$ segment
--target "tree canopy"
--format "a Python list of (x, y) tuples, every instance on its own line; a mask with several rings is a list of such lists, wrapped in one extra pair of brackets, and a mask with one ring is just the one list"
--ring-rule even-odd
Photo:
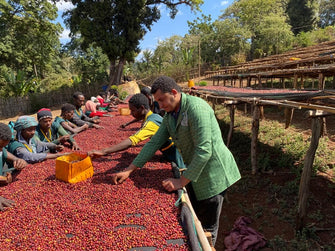
[[(111, 84), (120, 82), (121, 74), (124, 65), (126, 61), (133, 61), (136, 55), (139, 51), (139, 43), (147, 31), (149, 31), (153, 23), (159, 20), (160, 16), (159, 4), (165, 4), (170, 10), (170, 15), (173, 19), (177, 12), (177, 6), (181, 4), (186, 4), (192, 8), (199, 9), (199, 5), (204, 1), (200, 0), (182, 0), (178, 1), (164, 0), (153, 0), (149, 1), (141, 0), (115, 0), (93, 1), (71, 0), (75, 7), (74, 9), (67, 11), (64, 15), (66, 23), (71, 31), (71, 36), (79, 36), (83, 38), (82, 48), (87, 48), (89, 44), (93, 43), (100, 47), (108, 57), (110, 61), (110, 78)], [(118, 68), (116, 65), (118, 62)]]
[(16, 1), (12, 0), (0, 0), (0, 63), (14, 70), (23, 70), (29, 75), (35, 75), (35, 77), (43, 77), (44, 73), (52, 68), (52, 63), (58, 53), (60, 48), (59, 35), (62, 30), (61, 24), (52, 22), (57, 18), (57, 9), (53, 4), (46, 0), (39, 0), (35, 1), (23, 0)]

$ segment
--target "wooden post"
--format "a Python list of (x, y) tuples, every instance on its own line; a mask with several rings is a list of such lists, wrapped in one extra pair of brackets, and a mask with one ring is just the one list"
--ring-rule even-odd
[(251, 78), (249, 75), (247, 78), (247, 87), (251, 87)]
[(285, 115), (285, 129), (287, 129), (290, 125), (292, 121), (294, 110), (295, 109), (291, 108), (285, 107), (284, 113)]
[(229, 106), (230, 114), (230, 126), (227, 138), (227, 147), (229, 147), (231, 140), (233, 132), (234, 124), (234, 120), (235, 110), (236, 106), (235, 105), (231, 105)]
[(319, 77), (318, 88), (320, 90), (324, 90), (324, 77), (323, 73), (319, 73)]
[(239, 87), (242, 88), (243, 86), (243, 78), (241, 77), (239, 77)]
[(257, 144), (258, 140), (259, 126), (260, 110), (258, 105), (253, 105), (253, 115), (252, 130), (251, 149), (251, 160), (252, 170), (252, 174), (256, 174), (257, 170)]
[(322, 118), (322, 122), (321, 135), (322, 137), (327, 136), (327, 130), (326, 121), (326, 117), (324, 117)]
[(261, 76), (258, 76), (258, 79), (259, 87), (262, 87), (262, 81)]
[(299, 80), (301, 80), (300, 85), (300, 89), (304, 89), (304, 80), (303, 75), (301, 75), (301, 79)]
[(246, 108), (248, 108), (247, 103), (244, 103), (244, 114), (247, 114), (248, 113), (248, 109)]
[(334, 90), (335, 88), (335, 76), (333, 76), (333, 79), (332, 84)]
[(293, 89), (297, 89), (297, 85), (298, 77), (295, 73), (294, 77), (293, 88)]
[(322, 118), (318, 117), (312, 117), (312, 136), (310, 146), (307, 152), (305, 157), (303, 171), (301, 177), (299, 189), (299, 193), (298, 212), (296, 223), (296, 229), (300, 231), (304, 227), (304, 223), (306, 215), (307, 207), (307, 202), (309, 190), (310, 181), (312, 172), (313, 162), (315, 157), (315, 153), (317, 149), (321, 132), (322, 122)]
[(260, 110), (260, 118), (261, 120), (265, 119), (264, 110), (264, 106), (259, 106)]

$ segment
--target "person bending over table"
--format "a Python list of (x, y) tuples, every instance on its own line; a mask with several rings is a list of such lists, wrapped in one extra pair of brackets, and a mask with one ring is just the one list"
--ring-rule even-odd
[(186, 166), (186, 170), (182, 174), (180, 178), (170, 178), (162, 181), (162, 186), (168, 191), (174, 191), (182, 188), (186, 186), (192, 204), (197, 216), (201, 222), (204, 229), (212, 234), (213, 245), (216, 241), (219, 221), (225, 190), (240, 179), (240, 173), (233, 156), (224, 143), (221, 135), (221, 131), (212, 108), (206, 102), (200, 98), (181, 93), (181, 89), (172, 78), (163, 76), (156, 79), (151, 88), (151, 92), (161, 108), (167, 112), (158, 131), (144, 147), (129, 167), (123, 171), (112, 175), (112, 183), (119, 184), (126, 180), (132, 172), (141, 167), (148, 161), (170, 136), (178, 149), (179, 149)]
[[(89, 155), (93, 157), (101, 156), (120, 151), (128, 149), (130, 147), (135, 146), (139, 143), (151, 137), (156, 133), (160, 126), (162, 122), (162, 118), (159, 114), (154, 114), (150, 109), (148, 100), (146, 96), (142, 94), (135, 94), (129, 101), (129, 108), (133, 117), (138, 120), (143, 120), (143, 123), (141, 129), (133, 135), (119, 143), (110, 147), (100, 150), (93, 150), (89, 152)], [(180, 154), (170, 139), (166, 139), (159, 148), (163, 155), (168, 161), (173, 162), (181, 169), (184, 168), (184, 164)]]

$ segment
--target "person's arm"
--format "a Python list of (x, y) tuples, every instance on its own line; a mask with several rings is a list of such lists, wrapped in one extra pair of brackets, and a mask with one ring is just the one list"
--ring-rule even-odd
[(91, 123), (96, 124), (100, 123), (100, 120), (98, 119), (91, 118), (87, 116), (87, 115), (83, 113), (81, 119), (84, 121)]
[(13, 163), (13, 167), (18, 170), (20, 170), (27, 166), (29, 164), (23, 159), (21, 159), (17, 157), (9, 152), (7, 152), (7, 160), (11, 161)]
[(146, 143), (139, 154), (135, 159), (124, 171), (117, 173), (112, 174), (111, 179), (112, 177), (112, 182), (115, 184), (120, 184), (129, 177), (130, 174), (138, 168), (141, 168), (147, 161), (151, 159), (151, 158), (160, 147), (166, 142), (169, 137), (169, 134), (167, 129), (166, 122), (164, 119), (160, 127), (156, 133), (151, 139), (150, 141)]
[(78, 133), (89, 128), (89, 125), (85, 123), (85, 124), (79, 127), (76, 126), (76, 125), (69, 121), (68, 122), (64, 121), (62, 122), (61, 123), (61, 127), (62, 125), (64, 129), (74, 134)]
[(46, 157), (44, 158), (47, 159), (54, 159), (64, 155), (70, 154), (68, 153), (47, 153)]
[(6, 207), (14, 207), (12, 206), (16, 203), (14, 201), (3, 198), (5, 197), (0, 196), (0, 211), (4, 211)]
[(186, 186), (192, 180), (190, 180), (186, 178), (182, 175), (181, 177), (177, 179), (175, 178), (169, 178), (163, 181), (162, 180), (162, 185), (167, 191), (171, 192), (182, 188)]
[(62, 143), (66, 141), (68, 141), (71, 145), (74, 141), (74, 140), (64, 128), (60, 125), (58, 128), (58, 134), (62, 137), (59, 137), (59, 141)]
[(64, 148), (64, 146), (60, 145), (55, 145), (57, 144), (47, 142), (43, 142), (37, 139), (36, 141), (35, 139), (36, 151), (39, 153), (53, 151), (51, 152), (62, 151)]
[(70, 122), (68, 122), (64, 121), (60, 123), (63, 128), (68, 131), (72, 133), (76, 133), (75, 131), (75, 127), (70, 126), (70, 123), (73, 124)]
[(75, 114), (74, 115), (71, 121), (72, 122), (76, 125), (81, 127), (82, 126), (86, 124), (90, 127), (92, 127), (93, 123), (85, 121), (81, 119)]
[(127, 126), (136, 122), (140, 121), (140, 119), (136, 119), (136, 118), (132, 120), (131, 121), (121, 125), (120, 127), (123, 128), (127, 127)]
[[(68, 134), (68, 132), (60, 125), (58, 129), (58, 134), (62, 136), (59, 138), (62, 138), (63, 136), (63, 140), (67, 141), (71, 144), (72, 148), (72, 150), (80, 150), (80, 148), (72, 136)], [(62, 140), (60, 139), (61, 144), (62, 142)]]
[(16, 156), (19, 158), (24, 159), (26, 162), (31, 163), (35, 163), (40, 162), (46, 159), (47, 155), (47, 153), (33, 153), (29, 151), (24, 147), (19, 147), (15, 149), (14, 154)]
[(163, 119), (162, 123), (157, 132), (152, 136), (151, 140), (146, 143), (140, 152), (132, 163), (134, 165), (140, 168), (144, 166), (144, 164), (152, 158), (156, 152), (156, 151), (160, 149), (163, 144), (168, 140), (170, 136), (168, 131), (167, 128), (166, 121), (167, 120)]
[(88, 154), (89, 156), (94, 157), (103, 156), (112, 153), (120, 151), (125, 150), (132, 146), (132, 141), (128, 138), (119, 143), (110, 147), (100, 150), (94, 150), (89, 152)]
[(116, 173), (112, 174), (112, 183), (116, 185), (119, 184), (123, 183), (130, 175), (130, 174), (138, 168), (135, 165), (131, 164), (130, 164), (126, 169), (121, 172)]
[(145, 122), (141, 129), (134, 134), (129, 137), (129, 138), (131, 141), (133, 146), (134, 146), (147, 139), (152, 137), (158, 131), (159, 127), (158, 125), (151, 121), (146, 121), (148, 122)]

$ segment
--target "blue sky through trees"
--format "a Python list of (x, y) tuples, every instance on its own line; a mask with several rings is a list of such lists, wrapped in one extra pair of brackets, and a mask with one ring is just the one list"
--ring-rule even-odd
[[(188, 32), (188, 28), (187, 21), (192, 21), (203, 14), (207, 15), (211, 15), (213, 20), (215, 20), (221, 15), (223, 10), (229, 6), (234, 0), (225, 0), (221, 1), (213, 0), (205, 0), (203, 5), (200, 7), (202, 12), (193, 13), (188, 6), (180, 6), (178, 9), (179, 11), (174, 20), (169, 17), (169, 12), (164, 5), (160, 5), (161, 13), (161, 19), (156, 23), (152, 27), (151, 31), (148, 31), (144, 38), (140, 43), (141, 50), (154, 50), (160, 40), (164, 40), (174, 35), (178, 35), (183, 36)], [(69, 37), (68, 36), (69, 32), (64, 25), (62, 17), (64, 10), (68, 9), (73, 7), (71, 3), (63, 1), (57, 2), (58, 12), (58, 17), (56, 21), (62, 24), (64, 30), (60, 38), (61, 43), (65, 43), (69, 41)], [(141, 53), (137, 58), (141, 58)]]

